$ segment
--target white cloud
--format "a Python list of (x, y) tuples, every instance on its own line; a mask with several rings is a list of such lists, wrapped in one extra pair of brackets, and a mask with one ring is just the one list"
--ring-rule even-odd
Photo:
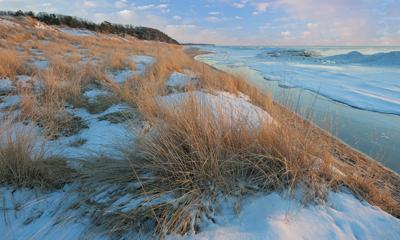
[(214, 23), (224, 21), (225, 19), (214, 16), (208, 16), (210, 17), (207, 17), (204, 19), (208, 22), (212, 22)]
[(176, 15), (172, 17), (174, 18), (172, 19), (176, 20), (180, 20), (183, 18), (180, 16)]
[(132, 17), (134, 14), (134, 12), (130, 10), (125, 9), (120, 11), (119, 10), (118, 15), (126, 18), (128, 17)]
[(318, 26), (318, 24), (314, 23), (308, 23), (307, 26), (308, 29), (313, 30), (311, 29), (316, 29)]
[(161, 9), (163, 9), (168, 8), (168, 4), (159, 4), (159, 6), (158, 4), (156, 8)]
[(146, 5), (136, 6), (135, 9), (140, 10), (144, 10), (159, 9), (166, 9), (168, 8), (168, 4), (161, 4), (157, 5), (153, 4), (150, 4)]
[(303, 38), (306, 38), (310, 36), (311, 34), (311, 32), (309, 31), (304, 31), (302, 34)]
[(98, 3), (95, 1), (84, 1), (82, 5), (82, 7), (87, 8), (93, 8), (98, 7)]
[(207, 14), (212, 15), (220, 15), (221, 13), (217, 11), (212, 11), (214, 12), (210, 12)]
[(199, 26), (192, 24), (185, 24), (175, 25), (169, 24), (171, 25), (166, 25), (166, 28), (195, 28)]
[(150, 4), (146, 5), (136, 6), (135, 9), (140, 10), (147, 10), (156, 8), (156, 5), (152, 4)]
[(261, 12), (265, 12), (268, 8), (269, 7), (269, 3), (265, 2), (261, 2), (263, 3), (256, 3), (254, 4), (257, 11)]
[(120, 1), (116, 1), (114, 5), (115, 5), (116, 8), (122, 8), (126, 7), (128, 2), (126, 1), (128, 0), (118, 0)]
[(233, 3), (232, 6), (236, 8), (239, 8), (240, 9), (245, 7), (246, 5), (243, 3)]
[(286, 38), (291, 36), (291, 32), (287, 31), (283, 31), (282, 33), (281, 31), (281, 36), (285, 37)]
[(267, 2), (261, 2), (257, 3), (253, 3), (251, 4), (255, 7), (255, 11), (252, 12), (252, 15), (259, 15), (261, 13), (266, 12), (266, 11), (269, 7), (269, 3)]

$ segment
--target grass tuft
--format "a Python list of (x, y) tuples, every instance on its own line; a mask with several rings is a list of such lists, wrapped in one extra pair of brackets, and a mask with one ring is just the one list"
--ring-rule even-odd
[(8, 120), (7, 123), (2, 123), (0, 127), (0, 183), (20, 187), (30, 187), (57, 188), (69, 181), (69, 177), (72, 172), (67, 166), (65, 161), (60, 157), (46, 153), (44, 143), (40, 143), (40, 141), (32, 126), (16, 125), (10, 125)]
[(5, 49), (0, 49), (0, 78), (4, 78), (7, 77), (13, 79), (15, 79), (16, 75), (28, 73), (28, 69), (27, 66), (23, 64), (23, 61), (19, 55), (17, 51)]

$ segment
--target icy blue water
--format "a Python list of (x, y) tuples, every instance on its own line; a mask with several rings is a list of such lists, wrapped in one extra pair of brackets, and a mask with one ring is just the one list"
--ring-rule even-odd
[(200, 48), (215, 53), (200, 56), (196, 58), (224, 70), (244, 75), (253, 83), (261, 88), (270, 90), (276, 100), (291, 107), (303, 115), (308, 115), (307, 109), (313, 112), (312, 119), (315, 123), (328, 130), (353, 147), (377, 159), (395, 171), (400, 172), (400, 47), (264, 47), (223, 47), (201, 46)]

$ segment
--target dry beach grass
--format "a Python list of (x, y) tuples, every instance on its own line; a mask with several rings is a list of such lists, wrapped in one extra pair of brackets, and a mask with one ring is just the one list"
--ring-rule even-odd
[(0, 184), (7, 184), (22, 187), (39, 187), (48, 189), (49, 188), (59, 187), (70, 180), (68, 175), (72, 173), (66, 165), (65, 160), (53, 154), (49, 154), (45, 152), (44, 142), (39, 145), (40, 149), (36, 149), (38, 141), (41, 141), (34, 129), (32, 125), (25, 128), (16, 128), (11, 125), (11, 120), (9, 119), (3, 121), (0, 125)]
[[(228, 74), (196, 61), (179, 46), (155, 42), (140, 41), (131, 37), (125, 38), (100, 34), (84, 37), (67, 35), (53, 29), (37, 29), (32, 19), (16, 21), (20, 30), (0, 35), (0, 77), (16, 81), (18, 75), (26, 74), (40, 82), (39, 87), (18, 87), (17, 92), (22, 98), (18, 107), (22, 115), (11, 121), (29, 121), (43, 130), (43, 135), (49, 140), (78, 131), (86, 126), (66, 109), (71, 106), (87, 108), (88, 112), (97, 113), (120, 101), (133, 107), (151, 127), (139, 137), (135, 145), (122, 146), (120, 150), (124, 153), (124, 159), (115, 160), (111, 158), (94, 156), (79, 169), (80, 177), (74, 181), (82, 186), (82, 204), (96, 208), (94, 222), (109, 229), (110, 233), (120, 233), (138, 225), (142, 227), (147, 223), (156, 224), (156, 233), (162, 236), (171, 233), (197, 232), (201, 220), (210, 219), (217, 206), (212, 204), (222, 197), (235, 197), (239, 199), (251, 193), (261, 192), (302, 190), (304, 203), (323, 202), (328, 191), (346, 187), (358, 196), (396, 216), (400, 216), (399, 176), (384, 168), (378, 163), (351, 149), (300, 117), (272, 101), (271, 96), (261, 92), (242, 78)], [(63, 175), (61, 183), (55, 176), (61, 170), (70, 173), (63, 160), (33, 150), (33, 131), (19, 132), (13, 137), (6, 124), (0, 124), (0, 135), (6, 140), (0, 144), (0, 171), (1, 183), (18, 186), (57, 185), (70, 181), (70, 174)], [(252, 103), (270, 114), (275, 122), (262, 121), (257, 128), (250, 127), (245, 119), (233, 119), (220, 114), (216, 117), (211, 107), (195, 98), (189, 98), (172, 109), (157, 102), (157, 97), (169, 94), (165, 83), (172, 72), (188, 70), (194, 74), (195, 82), (181, 90), (185, 92), (203, 91), (207, 92), (224, 91), (236, 96), (246, 94)], [(113, 202), (100, 206), (90, 203), (90, 199), (111, 184), (119, 186), (120, 192), (116, 191), (114, 201), (128, 193), (140, 202), (138, 207), (127, 212), (113, 212), (107, 211)], [(155, 62), (146, 68), (144, 74), (131, 77), (124, 84), (118, 84), (110, 79), (108, 73), (120, 70), (137, 70), (138, 66), (129, 58), (137, 53), (155, 57)], [(113, 93), (95, 106), (87, 101), (83, 95), (84, 90), (94, 85)], [(36, 67), (31, 60), (37, 51), (42, 53), (39, 57), (48, 61), (48, 66), (43, 69)], [(135, 190), (127, 190), (132, 182), (137, 184)], [(24, 29), (32, 29), (22, 35)]]

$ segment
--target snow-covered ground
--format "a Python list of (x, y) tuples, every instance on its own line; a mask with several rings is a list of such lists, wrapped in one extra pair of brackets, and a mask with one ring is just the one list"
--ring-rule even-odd
[(244, 200), (242, 204), (241, 211), (238, 215), (232, 212), (230, 208), (222, 207), (224, 214), (216, 218), (218, 224), (210, 224), (197, 235), (193, 236), (183, 237), (183, 239), (201, 239), (208, 240), (213, 239), (226, 240), (243, 239), (250, 240), (273, 239), (350, 239), (400, 239), (400, 220), (395, 218), (379, 209), (357, 199), (351, 194), (342, 192), (336, 193), (331, 192), (328, 200), (326, 204), (321, 206), (310, 205), (304, 206), (298, 201), (294, 199), (288, 199), (279, 194), (275, 193), (253, 197)]
[(102, 113), (96, 114), (90, 114), (84, 109), (71, 109), (70, 111), (74, 116), (78, 116), (87, 124), (87, 128), (82, 129), (79, 133), (69, 137), (62, 137), (56, 140), (49, 142), (47, 146), (48, 152), (73, 158), (83, 158), (89, 156), (105, 155), (112, 157), (120, 157), (119, 148), (124, 146), (123, 144), (133, 143), (135, 136), (134, 132), (141, 130), (133, 128), (139, 126), (130, 126), (127, 122), (116, 123), (112, 123), (106, 120), (100, 120), (110, 114), (131, 112), (130, 113), (138, 115), (133, 109), (124, 104), (118, 104), (112, 106)]
[(246, 97), (235, 96), (226, 92), (215, 92), (214, 94), (198, 91), (178, 93), (160, 97), (156, 100), (161, 104), (174, 110), (178, 106), (184, 106), (182, 105), (189, 102), (192, 97), (199, 106), (205, 106), (211, 110), (214, 116), (218, 119), (223, 119), (236, 123), (240, 122), (245, 123), (254, 128), (260, 127), (262, 123), (272, 123), (273, 119), (267, 112), (247, 101)]
[(107, 74), (110, 79), (117, 83), (121, 84), (125, 82), (129, 77), (132, 77), (136, 75), (143, 75), (145, 71), (146, 67), (154, 63), (155, 59), (153, 57), (145, 55), (134, 55), (136, 56), (131, 56), (130, 61), (134, 62), (137, 69), (133, 70), (129, 69), (124, 69), (115, 71), (111, 71)]
[(69, 35), (78, 36), (92, 36), (96, 34), (95, 32), (84, 29), (80, 29), (65, 27), (61, 27), (57, 29), (61, 30), (60, 31)]
[[(222, 239), (247, 239), (251, 240), (272, 239), (374, 239), (396, 240), (400, 238), (400, 220), (365, 202), (361, 202), (352, 195), (344, 192), (336, 193), (331, 192), (327, 204), (319, 206), (313, 205), (304, 206), (298, 200), (276, 193), (253, 196), (242, 200), (240, 213), (233, 213), (233, 199), (224, 200), (221, 204), (221, 212), (214, 214), (215, 223), (209, 223), (204, 225), (198, 234), (185, 236), (171, 235), (166, 239)], [(74, 202), (78, 201), (78, 196), (73, 190), (73, 186), (66, 186), (61, 190), (49, 193), (43, 193), (33, 190), (25, 189), (14, 192), (9, 188), (1, 188), (2, 207), (7, 209), (0, 215), (0, 232), (2, 237), (9, 240), (36, 239), (50, 240), (55, 239), (110, 239), (91, 229), (90, 217), (81, 214), (83, 213), (78, 209), (70, 209)], [(130, 233), (124, 239), (133, 239), (138, 236), (134, 233)], [(121, 205), (125, 200), (121, 198), (115, 205)], [(132, 204), (137, 203), (133, 198)]]
[(15, 90), (15, 86), (13, 86), (11, 80), (10, 80), (6, 78), (2, 79), (0, 79), (0, 95), (5, 94), (14, 90)]
[[(71, 187), (67, 186), (64, 189), (49, 193), (45, 193), (32, 189), (21, 189), (15, 192), (13, 188), (0, 187), (1, 213), (0, 222), (0, 231), (1, 239), (14, 240), (34, 240), (45, 239), (49, 240), (58, 239), (78, 239), (84, 236), (91, 236), (86, 232), (90, 225), (90, 220), (86, 217), (81, 217), (79, 211), (74, 211), (68, 210), (77, 199), (77, 194), (72, 193)], [(102, 239), (98, 236), (89, 239)]]
[(198, 82), (196, 78), (198, 77), (192, 72), (190, 71), (184, 71), (184, 73), (177, 72), (173, 72), (170, 76), (166, 82), (166, 86), (171, 88), (175, 88), (178, 90), (188, 86), (197, 84)]

